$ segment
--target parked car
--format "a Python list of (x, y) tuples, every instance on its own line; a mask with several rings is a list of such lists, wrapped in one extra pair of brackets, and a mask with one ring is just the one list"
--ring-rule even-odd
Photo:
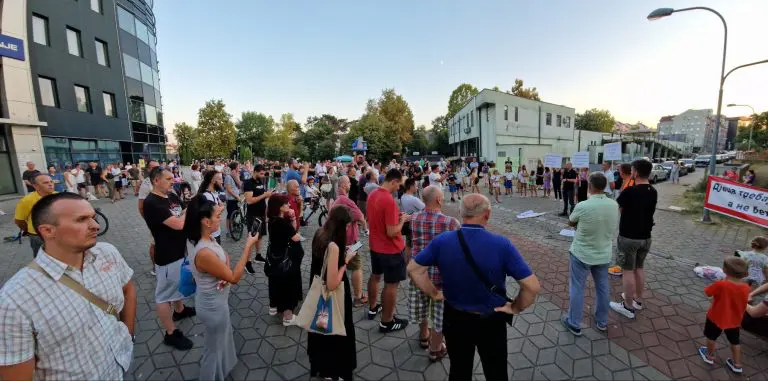
[(680, 161), (683, 163), (687, 170), (687, 172), (694, 172), (696, 167), (696, 164), (694, 159), (681, 159)]
[(696, 166), (699, 167), (706, 167), (710, 164), (711, 155), (706, 154), (704, 155), (700, 155), (696, 156), (695, 161)]
[(659, 181), (667, 180), (669, 176), (668, 177), (668, 172), (666, 168), (665, 168), (660, 164), (654, 164), (649, 178), (650, 183), (656, 183)]

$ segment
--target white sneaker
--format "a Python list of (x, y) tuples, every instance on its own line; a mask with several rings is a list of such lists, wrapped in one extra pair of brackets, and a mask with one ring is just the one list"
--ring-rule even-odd
[(272, 316), (276, 316), (277, 314), (277, 309), (273, 307), (270, 307), (269, 310), (269, 315)]
[(635, 314), (633, 310), (630, 310), (625, 307), (623, 302), (610, 302), (610, 307), (616, 312), (628, 318), (633, 319), (635, 318)]
[(153, 268), (149, 273), (153, 276), (156, 276), (156, 272)]
[[(643, 306), (641, 302), (637, 302), (637, 301), (633, 299), (632, 304), (632, 308), (636, 310), (642, 310), (643, 308)], [(626, 303), (625, 293), (621, 293), (621, 297)]]
[(307, 240), (306, 238), (299, 234), (300, 240), (300, 242), (303, 242)]
[(283, 323), (282, 321), (283, 326), (287, 326), (286, 327), (295, 325), (296, 320), (296, 316), (295, 315), (291, 315), (293, 316), (289, 319), (283, 319)]

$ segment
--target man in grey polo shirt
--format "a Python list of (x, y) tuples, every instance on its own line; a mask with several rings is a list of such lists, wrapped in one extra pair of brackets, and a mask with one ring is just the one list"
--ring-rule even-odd
[(618, 224), (618, 204), (603, 193), (608, 181), (602, 173), (596, 172), (589, 177), (589, 196), (587, 200), (577, 204), (569, 219), (569, 225), (577, 227), (576, 234), (569, 250), (569, 292), (570, 302), (568, 314), (562, 316), (562, 323), (570, 332), (577, 336), (581, 335), (581, 321), (583, 313), (584, 299), (584, 291), (587, 275), (591, 272), (596, 288), (596, 308), (595, 312), (596, 328), (603, 331), (607, 330), (608, 314), (610, 303), (609, 295), (610, 288), (608, 268), (612, 255), (612, 240)]

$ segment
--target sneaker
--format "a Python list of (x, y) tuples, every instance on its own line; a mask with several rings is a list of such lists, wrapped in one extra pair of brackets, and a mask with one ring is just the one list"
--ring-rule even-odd
[(307, 240), (306, 238), (299, 234), (300, 242), (303, 242)]
[(269, 315), (272, 316), (276, 316), (277, 314), (277, 308), (273, 307), (270, 307), (269, 310)]
[(560, 213), (559, 212), (558, 216), (563, 217), (568, 217), (568, 214), (564, 212)]
[(149, 273), (150, 275), (155, 276), (156, 276), (156, 272), (155, 269), (152, 269)]
[(398, 331), (404, 329), (408, 326), (408, 321), (406, 320), (395, 317), (394, 316), (392, 321), (387, 323), (380, 322), (379, 327), (379, 332), (383, 333), (392, 332)]
[[(642, 310), (643, 308), (642, 302), (637, 302), (637, 301), (633, 299), (632, 305), (633, 309), (638, 310)], [(621, 293), (621, 298), (626, 302), (624, 293)]]
[(561, 316), (561, 322), (566, 329), (576, 336), (581, 336), (582, 334), (581, 329), (579, 328), (573, 327), (568, 321), (568, 319), (566, 315)]
[(296, 321), (296, 315), (292, 315), (290, 319), (283, 319), (282, 325), (286, 327), (295, 325)]
[(245, 271), (249, 274), (255, 274), (255, 270), (254, 270), (252, 261), (248, 261), (245, 266)]
[(373, 320), (376, 316), (376, 315), (382, 311), (382, 305), (380, 304), (378, 304), (372, 308), (369, 308), (368, 312), (367, 310), (367, 314), (368, 320)]
[(726, 363), (731, 370), (732, 371), (735, 373), (741, 374), (743, 371), (744, 370), (740, 367), (736, 367), (736, 366), (732, 359), (728, 358), (726, 361)]
[(708, 350), (707, 347), (703, 346), (698, 349), (699, 356), (700, 355), (704, 362), (711, 365), (714, 364), (714, 356), (710, 355)]
[(611, 302), (610, 301), (610, 306), (613, 310), (622, 315), (628, 318), (633, 319), (635, 318), (635, 311), (626, 307), (623, 302)]
[(190, 317), (196, 316), (196, 309), (193, 307), (184, 306), (184, 309), (180, 313), (174, 311), (172, 319), (174, 320), (172, 321), (177, 321)]
[(258, 264), (262, 264), (266, 263), (266, 260), (261, 253), (257, 253), (254, 260)]
[(172, 347), (176, 349), (185, 351), (190, 350), (193, 346), (193, 342), (189, 338), (185, 337), (179, 329), (175, 329), (172, 334), (165, 334), (164, 339), (164, 344)]
[(615, 266), (609, 267), (608, 272), (610, 275), (621, 276), (622, 274), (622, 269), (619, 265)]
[(601, 325), (600, 323), (596, 323), (594, 327), (600, 331), (604, 331), (603, 332), (607, 331), (607, 324), (605, 325)]

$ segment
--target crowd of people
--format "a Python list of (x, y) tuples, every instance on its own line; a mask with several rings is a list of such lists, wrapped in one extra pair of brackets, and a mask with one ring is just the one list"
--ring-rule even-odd
[[(644, 264), (651, 247), (657, 193), (648, 180), (653, 165), (644, 159), (619, 166), (619, 179), (607, 163), (600, 172), (575, 171), (570, 163), (552, 170), (540, 164), (530, 173), (523, 165), (515, 174), (509, 164), (501, 175), (492, 163), (398, 162), (381, 163), (358, 156), (350, 163), (319, 161), (315, 163), (223, 160), (196, 161), (185, 174), (176, 164), (147, 160), (145, 167), (110, 165), (103, 172), (96, 162), (68, 177), (54, 172), (25, 174), (25, 182), (32, 191), (18, 204), (15, 221), (30, 238), (34, 261), (14, 275), (0, 290), (0, 319), (4, 334), (0, 341), (0, 379), (120, 379), (130, 365), (136, 310), (136, 290), (131, 279), (133, 272), (114, 245), (96, 242), (95, 212), (85, 197), (89, 192), (119, 201), (124, 177), (134, 187), (140, 213), (150, 232), (149, 255), (156, 280), (154, 295), (157, 317), (164, 331), (163, 343), (178, 350), (190, 350), (194, 343), (175, 325), (178, 321), (196, 316), (205, 329), (199, 379), (224, 380), (238, 362), (228, 302), (230, 289), (247, 275), (263, 271), (268, 281), (268, 314), (283, 326), (296, 325), (300, 308), (307, 308), (301, 277), (321, 277), (328, 292), (343, 286), (344, 298), (335, 302), (343, 309), (345, 336), (309, 332), (307, 347), (311, 377), (351, 380), (358, 365), (353, 310), (361, 307), (368, 320), (379, 319), (378, 330), (384, 334), (403, 330), (412, 322), (419, 325), (419, 343), (432, 362), (451, 356), (450, 380), (471, 379), (477, 350), (487, 379), (508, 379), (506, 325), (533, 303), (541, 287), (531, 268), (510, 240), (486, 229), (492, 214), (491, 200), (479, 191), (480, 179), (487, 178), (489, 192), (498, 202), (502, 183), (510, 196), (516, 183), (518, 194), (549, 197), (551, 190), (564, 204), (563, 214), (577, 231), (569, 251), (569, 308), (560, 321), (571, 334), (581, 335), (586, 278), (591, 273), (596, 291), (595, 328), (606, 331), (610, 309), (632, 320), (642, 311), (645, 282)], [(757, 250), (768, 250), (768, 239), (752, 244), (755, 252), (725, 259), (724, 270), (728, 278), (705, 289), (714, 299), (704, 331), (709, 341), (699, 354), (711, 364), (714, 340), (724, 331), (734, 350), (727, 364), (735, 372), (741, 371), (738, 331), (745, 311), (755, 325), (768, 314), (768, 303), (747, 307), (747, 298), (768, 290), (768, 286), (745, 290), (740, 280), (755, 266), (768, 271), (768, 257)], [(328, 217), (311, 238), (310, 271), (302, 274), (305, 211), (320, 202), (327, 206)], [(233, 262), (221, 242), (233, 232), (231, 216), (244, 204), (248, 236), (239, 258)], [(397, 295), (400, 283), (410, 279), (407, 288), (408, 319), (397, 315)], [(610, 301), (609, 272), (623, 276), (619, 300)], [(451, 202), (459, 201), (459, 220), (443, 213), (447, 191)], [(191, 296), (182, 292), (191, 277), (196, 285), (193, 307), (183, 303)], [(506, 277), (515, 279), (520, 287), (514, 298), (506, 294)], [(364, 289), (363, 260), (370, 264), (370, 274)], [(616, 231), (616, 272), (610, 272)], [(71, 176), (77, 185), (82, 171), (84, 188), (69, 186)], [(368, 244), (370, 256), (362, 259), (360, 244)]]

